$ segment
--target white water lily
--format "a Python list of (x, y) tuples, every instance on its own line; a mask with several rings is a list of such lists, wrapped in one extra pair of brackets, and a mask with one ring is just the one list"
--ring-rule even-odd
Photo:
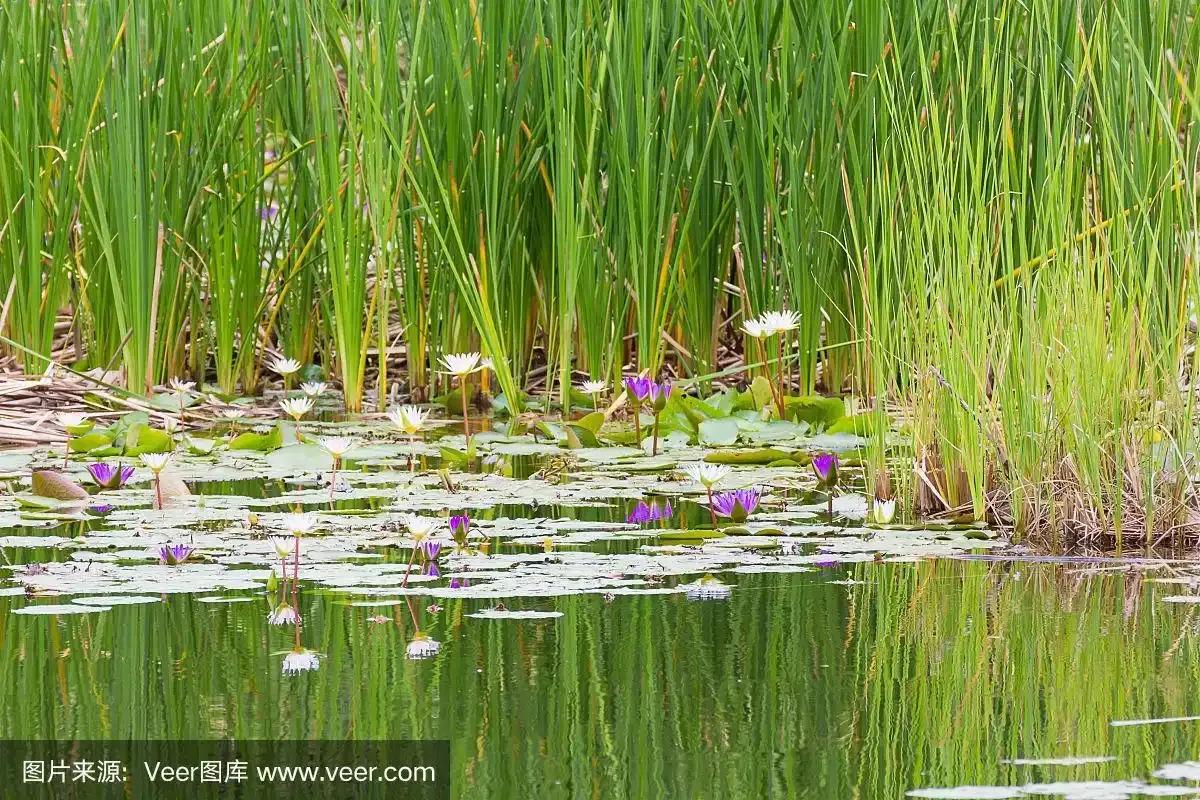
[(409, 643), (406, 648), (405, 655), (406, 658), (415, 660), (429, 658), (434, 656), (440, 651), (440, 642), (432, 639), (426, 635), (418, 632)]
[(683, 586), (687, 600), (723, 600), (731, 596), (732, 589), (729, 585), (710, 575), (706, 575), (696, 581)]
[(313, 650), (299, 649), (286, 654), (282, 664), (282, 671), (284, 675), (293, 675), (308, 671), (316, 671), (319, 667), (319, 657)]
[(313, 408), (314, 404), (313, 398), (305, 397), (287, 398), (280, 401), (280, 405), (281, 409), (295, 420), (298, 421)]
[(171, 458), (171, 453), (145, 453), (140, 456), (142, 463), (156, 475), (160, 473), (167, 465)]
[(885, 525), (891, 523), (895, 516), (896, 512), (896, 500), (892, 499), (884, 500), (876, 498), (872, 504), (871, 513), (871, 518), (875, 523)]
[(336, 461), (342, 459), (346, 453), (356, 445), (356, 441), (347, 437), (321, 437), (318, 441), (321, 447), (327, 451)]
[(176, 392), (182, 394), (190, 392), (196, 385), (194, 381), (187, 381), (177, 378), (171, 378), (169, 382), (170, 387)]
[(270, 540), (278, 556), (282, 560), (286, 559), (294, 554), (296, 543), (294, 536), (271, 536)]
[(300, 388), (304, 395), (314, 398), (324, 393), (329, 386), (324, 382), (306, 382), (301, 384)]
[(796, 329), (799, 323), (799, 315), (795, 312), (785, 310), (779, 311), (766, 312), (761, 315), (759, 320), (767, 335), (779, 334)]
[(744, 320), (741, 325), (741, 331), (752, 338), (761, 339), (768, 335), (767, 331), (762, 321), (753, 318)]
[(297, 624), (300, 620), (300, 616), (297, 610), (292, 606), (288, 604), (282, 604), (271, 611), (268, 616), (268, 624), (273, 625), (292, 625)]
[(278, 357), (271, 363), (271, 369), (280, 375), (286, 378), (294, 374), (300, 370), (302, 366), (300, 362), (294, 359), (285, 357)]
[(69, 432), (73, 430), (82, 428), (91, 422), (88, 415), (80, 413), (69, 413), (59, 413), (56, 417), (58, 424)]
[(414, 514), (410, 514), (403, 517), (402, 521), (414, 538), (419, 540), (424, 538), (440, 527), (440, 520), (433, 518)]
[(421, 431), (431, 412), (414, 405), (406, 405), (401, 407), (392, 409), (387, 413), (388, 418), (396, 428), (411, 436)]
[(461, 377), (474, 373), (481, 368), (479, 352), (464, 353), (443, 355), (440, 360), (445, 369), (446, 373), (456, 376)]
[(229, 407), (220, 410), (220, 412), (223, 417), (229, 420), (234, 421), (241, 419), (244, 417), (246, 413), (244, 409), (237, 407)]
[(162, 420), (162, 429), (169, 434), (173, 434), (179, 429), (180, 425), (178, 418), (169, 416)]
[(286, 514), (280, 521), (280, 528), (285, 530), (293, 536), (300, 536), (308, 533), (313, 530), (317, 523), (317, 518), (311, 514)]
[(730, 473), (730, 468), (725, 465), (707, 462), (694, 462), (683, 465), (682, 470), (694, 481), (710, 489), (718, 482)]
[(594, 395), (604, 392), (608, 387), (607, 381), (589, 380), (583, 382), (580, 390), (583, 394)]

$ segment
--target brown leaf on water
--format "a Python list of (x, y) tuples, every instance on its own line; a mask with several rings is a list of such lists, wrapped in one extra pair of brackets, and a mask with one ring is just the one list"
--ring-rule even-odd
[[(162, 508), (178, 507), (191, 493), (187, 485), (177, 472), (167, 469), (160, 474), (160, 486), (162, 502)], [(159, 508), (157, 496), (155, 502), (155, 507)]]
[(86, 499), (89, 495), (84, 488), (63, 473), (53, 470), (36, 470), (32, 472), (31, 490), (34, 495), (65, 501)]

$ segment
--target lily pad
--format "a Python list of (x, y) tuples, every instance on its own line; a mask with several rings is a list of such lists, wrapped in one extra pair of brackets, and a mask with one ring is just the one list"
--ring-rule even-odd
[(31, 488), (33, 494), (40, 497), (66, 501), (84, 500), (89, 497), (87, 491), (81, 486), (63, 473), (53, 470), (36, 470), (32, 473)]

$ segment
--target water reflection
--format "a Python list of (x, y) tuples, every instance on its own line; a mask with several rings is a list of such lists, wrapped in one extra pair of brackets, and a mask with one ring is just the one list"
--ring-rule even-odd
[[(1117, 780), (1148, 776), (1164, 764), (1193, 759), (1200, 748), (1200, 723), (1189, 722), (1113, 727), (1111, 721), (1176, 717), (1196, 713), (1197, 605), (1164, 605), (1159, 600), (1182, 589), (1113, 572), (1084, 574), (1080, 565), (946, 560), (905, 564), (863, 563), (799, 574), (720, 574), (731, 591), (722, 602), (692, 603), (683, 595), (541, 597), (536, 603), (507, 599), (508, 608), (556, 609), (559, 619), (469, 619), (466, 615), (493, 606), (493, 600), (448, 599), (432, 614), (421, 600), (393, 605), (392, 624), (379, 625), (380, 609), (352, 606), (338, 593), (300, 592), (297, 609), (303, 620), (278, 647), (282, 630), (264, 625), (261, 594), (251, 603), (204, 603), (186, 594), (88, 616), (12, 616), (10, 600), (0, 597), (2, 735), (9, 737), (426, 737), (451, 739), (456, 797), (520, 796), (885, 798), (929, 786), (1008, 785), (1033, 780)], [(1063, 766), (1027, 760), (1102, 755), (1113, 760)], [(418, 650), (437, 657), (423, 666), (412, 657)], [(305, 681), (282, 680), (282, 673), (310, 675)]]

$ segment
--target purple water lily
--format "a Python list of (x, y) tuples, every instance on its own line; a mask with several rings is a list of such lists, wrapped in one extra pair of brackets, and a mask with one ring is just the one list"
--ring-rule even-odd
[(719, 515), (728, 518), (737, 523), (743, 523), (756, 508), (762, 496), (757, 489), (741, 489), (713, 495), (711, 503), (712, 510)]
[(649, 503), (640, 500), (627, 517), (627, 523), (634, 524), (642, 524), (670, 518), (673, 514), (673, 508), (668, 500), (662, 506), (656, 501)]
[(665, 379), (660, 383), (650, 382), (649, 397), (651, 405), (656, 412), (661, 412), (665, 407), (671, 393), (672, 385), (669, 379)]
[(457, 589), (468, 588), (470, 585), (468, 579), (462, 578), (451, 578), (449, 586), (450, 589)]
[(100, 517), (106, 516), (113, 511), (114, 507), (113, 505), (105, 503), (96, 503), (90, 505), (85, 509), (87, 514)]
[(812, 458), (812, 468), (818, 480), (822, 486), (831, 487), (837, 483), (839, 461), (837, 455), (833, 453), (819, 453)]
[(461, 528), (462, 536), (466, 536), (470, 526), (470, 517), (466, 514), (451, 516), (449, 522), (451, 534), (457, 538)]
[(104, 489), (117, 489), (124, 485), (134, 473), (134, 467), (130, 465), (123, 465), (104, 462), (98, 462), (87, 465), (87, 469), (93, 481), (100, 487)]
[(654, 384), (648, 376), (642, 375), (623, 378), (623, 384), (631, 397), (639, 404), (649, 398)]
[(275, 204), (271, 204), (260, 208), (259, 212), (261, 220), (266, 221), (273, 220), (277, 215), (279, 211), (279, 207)]
[(176, 566), (183, 564), (190, 558), (194, 551), (193, 547), (190, 545), (179, 543), (160, 546), (159, 554), (160, 562), (165, 565)]
[(442, 542), (431, 539), (426, 539), (421, 543), (421, 547), (426, 560), (431, 562), (436, 560), (442, 547)]

